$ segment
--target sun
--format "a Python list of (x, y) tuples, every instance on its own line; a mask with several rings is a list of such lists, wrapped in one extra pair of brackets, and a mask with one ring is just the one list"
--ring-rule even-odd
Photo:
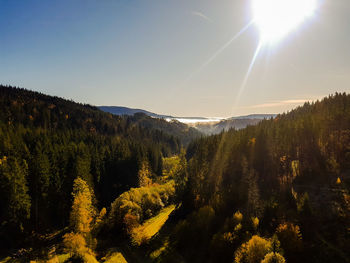
[(298, 26), (305, 20), (314, 14), (316, 7), (316, 0), (253, 0), (253, 9), (254, 23), (258, 26), (261, 36), (261, 41), (264, 43), (272, 43), (281, 39)]

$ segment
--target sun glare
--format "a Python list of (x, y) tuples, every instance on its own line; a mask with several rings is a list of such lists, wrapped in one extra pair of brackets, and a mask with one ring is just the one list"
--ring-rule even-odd
[(316, 0), (253, 0), (253, 7), (254, 23), (258, 26), (261, 35), (261, 39), (263, 43), (271, 43), (275, 42), (279, 40), (290, 32), (303, 22), (304, 20), (313, 15), (316, 8)]

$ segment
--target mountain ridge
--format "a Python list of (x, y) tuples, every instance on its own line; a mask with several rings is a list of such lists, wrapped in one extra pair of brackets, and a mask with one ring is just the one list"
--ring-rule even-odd
[(195, 117), (177, 117), (169, 115), (163, 115), (151, 112), (146, 110), (140, 109), (130, 108), (122, 106), (99, 106), (98, 108), (103, 111), (116, 115), (133, 115), (137, 113), (142, 113), (148, 116), (155, 118), (164, 119), (168, 121), (177, 121), (185, 124), (196, 129), (201, 132), (207, 135), (213, 134), (217, 134), (224, 130), (228, 130), (232, 128), (237, 129), (241, 129), (246, 127), (249, 125), (255, 125), (261, 121), (265, 119), (275, 118), (278, 114), (253, 114), (224, 118)]
[(218, 119), (218, 121), (222, 120), (241, 119), (266, 119), (277, 116), (277, 114), (252, 114), (236, 116), (232, 117), (222, 118), (203, 117), (193, 116), (189, 117), (177, 116), (161, 114), (156, 113), (146, 110), (137, 108), (133, 108), (122, 106), (97, 106), (100, 110), (111, 113), (117, 115), (133, 115), (136, 113), (143, 113), (149, 116), (154, 117), (161, 118), (182, 119), (201, 119), (205, 120)]

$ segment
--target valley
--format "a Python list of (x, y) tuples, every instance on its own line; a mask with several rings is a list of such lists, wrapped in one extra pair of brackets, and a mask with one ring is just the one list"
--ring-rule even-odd
[[(348, 262), (349, 257), (350, 197), (349, 193), (350, 149), (350, 95), (337, 93), (314, 103), (308, 103), (290, 112), (267, 118), (263, 116), (246, 126), (235, 129), (230, 128), (208, 135), (183, 123), (150, 117), (143, 113), (119, 116), (104, 112), (93, 106), (81, 104), (15, 87), (0, 86), (0, 102), (2, 109), (0, 120), (1, 241), (1, 262), (256, 262), (248, 260), (253, 257), (262, 262)], [(243, 117), (231, 120), (238, 121), (255, 120)]]

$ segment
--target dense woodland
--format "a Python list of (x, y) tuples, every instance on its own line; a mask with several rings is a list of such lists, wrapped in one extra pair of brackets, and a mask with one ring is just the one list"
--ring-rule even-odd
[[(123, 256), (130, 262), (329, 262), (350, 262), (350, 95), (336, 94), (311, 104), (307, 104), (292, 111), (241, 130), (230, 130), (216, 135), (204, 137), (194, 130), (177, 123), (169, 123), (140, 114), (132, 116), (115, 116), (101, 111), (95, 107), (12, 87), (0, 86), (0, 227), (1, 257), (8, 256), (4, 262), (26, 262), (30, 260), (58, 262), (126, 262)], [(55, 248), (55, 258), (52, 253), (52, 243)]]
[[(249, 241), (252, 236), (257, 235), (273, 240), (275, 234), (278, 239), (279, 253), (283, 254), (287, 262), (349, 262), (350, 254), (350, 96), (345, 94), (336, 94), (312, 104), (308, 103), (290, 112), (239, 131), (232, 130), (216, 136), (207, 137), (194, 141), (187, 149), (188, 169), (188, 181), (182, 204), (184, 213), (191, 213), (177, 227), (178, 233), (174, 233), (174, 245), (192, 262), (206, 261), (209, 256), (212, 261), (229, 262), (235, 258), (237, 262), (259, 262), (249, 260), (249, 255), (241, 260), (238, 254), (243, 242)], [(199, 255), (196, 251), (206, 251)], [(202, 218), (207, 218), (203, 223)]]
[[(44, 95), (39, 93), (11, 87), (1, 86), (0, 91), (0, 197), (1, 247), (16, 245), (24, 237), (20, 234), (26, 234), (32, 231), (45, 231), (64, 227), (68, 224), (70, 209), (72, 204), (71, 195), (74, 179), (78, 177), (83, 178), (94, 191), (96, 198), (95, 202), (98, 208), (107, 207), (120, 194), (132, 187), (138, 186), (138, 171), (143, 163), (147, 163), (152, 174), (160, 176), (162, 172), (162, 158), (178, 153), (183, 145), (181, 140), (188, 140), (187, 136), (198, 136), (198, 133), (192, 135), (183, 130), (181, 136), (175, 136), (164, 132), (159, 128), (163, 123), (158, 120), (145, 116), (120, 117), (105, 113), (92, 106), (79, 104), (58, 98)], [(155, 122), (152, 127), (146, 127), (139, 123), (139, 119), (149, 123)]]

